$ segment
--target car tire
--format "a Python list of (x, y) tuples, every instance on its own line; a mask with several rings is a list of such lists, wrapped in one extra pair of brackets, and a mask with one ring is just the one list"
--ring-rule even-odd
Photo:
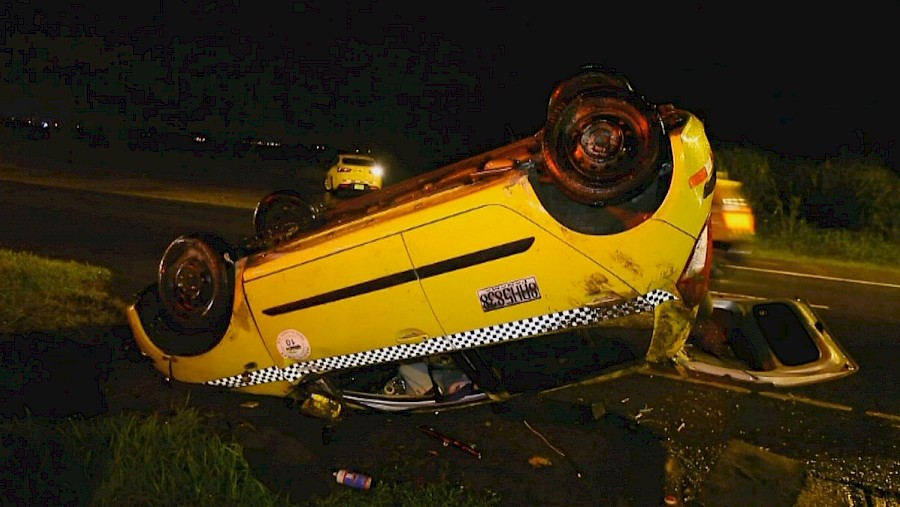
[(296, 191), (281, 190), (269, 194), (259, 201), (254, 212), (253, 222), (257, 238), (269, 245), (276, 245), (295, 237), (300, 233), (313, 229), (321, 220), (321, 212)]
[(229, 323), (234, 299), (234, 270), (231, 250), (221, 238), (210, 235), (185, 235), (177, 238), (168, 245), (160, 261), (157, 283), (160, 303), (170, 325), (176, 331), (206, 331), (216, 335), (223, 334)]
[(542, 152), (546, 167), (556, 184), (570, 199), (586, 205), (601, 206), (618, 204), (637, 195), (653, 182), (657, 173), (660, 149), (664, 133), (663, 125), (657, 110), (641, 96), (634, 92), (627, 80), (616, 75), (596, 70), (589, 70), (561, 83), (553, 92), (548, 108), (547, 122), (541, 133)]

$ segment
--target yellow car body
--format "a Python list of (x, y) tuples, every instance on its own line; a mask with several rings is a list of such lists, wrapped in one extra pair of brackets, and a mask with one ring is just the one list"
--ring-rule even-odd
[(326, 174), (324, 183), (326, 191), (331, 192), (347, 191), (354, 192), (363, 192), (381, 189), (383, 180), (383, 168), (372, 156), (354, 153), (341, 153), (336, 156)]
[[(617, 124), (591, 111), (607, 111), (607, 87), (614, 96), (627, 86), (602, 76), (563, 81), (551, 99), (548, 125), (536, 134), (497, 149), (342, 202), (321, 213), (318, 226), (302, 228), (242, 255), (226, 254), (225, 277), (182, 276), (216, 253), (167, 251), (166, 258), (178, 258), (178, 270), (168, 268), (164, 257), (158, 284), (147, 289), (126, 311), (140, 351), (168, 378), (272, 396), (294, 396), (306, 384), (361, 369), (446, 354), (477, 362), (475, 352), (571, 333), (603, 330), (619, 337), (638, 331), (630, 362), (670, 361), (684, 346), (707, 286), (711, 245), (707, 230), (714, 179), (710, 147), (701, 121), (688, 112), (668, 106), (649, 106), (647, 115), (658, 115), (660, 134), (648, 180), (618, 197), (585, 193), (578, 185), (563, 188), (554, 174), (568, 155), (579, 161), (583, 150), (601, 152), (610, 131), (640, 136), (641, 120), (619, 132)], [(228, 307), (215, 321), (207, 319), (211, 300), (202, 298), (211, 281), (233, 287)], [(476, 378), (491, 400), (503, 396), (503, 378), (490, 366), (492, 380)], [(171, 312), (201, 313), (204, 324), (172, 324)], [(602, 124), (597, 138), (571, 133), (582, 126), (584, 118)], [(180, 294), (169, 307), (165, 305), (173, 290)], [(571, 142), (573, 147), (554, 152), (555, 147)], [(628, 87), (627, 100), (638, 101)]]

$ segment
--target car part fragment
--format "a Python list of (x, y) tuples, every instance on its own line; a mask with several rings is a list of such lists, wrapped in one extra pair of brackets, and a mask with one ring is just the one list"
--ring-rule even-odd
[(837, 379), (858, 371), (859, 366), (841, 347), (809, 304), (801, 299), (774, 298), (761, 300), (747, 299), (715, 299), (710, 319), (696, 326), (692, 338), (681, 354), (676, 357), (676, 362), (696, 373), (730, 378), (739, 381), (783, 387), (797, 386)]
[(220, 328), (227, 326), (232, 307), (234, 279), (230, 250), (225, 241), (212, 235), (184, 235), (177, 238), (170, 243), (162, 256), (158, 271), (158, 283), (159, 297), (163, 307), (171, 318), (172, 324), (183, 330), (190, 330)]

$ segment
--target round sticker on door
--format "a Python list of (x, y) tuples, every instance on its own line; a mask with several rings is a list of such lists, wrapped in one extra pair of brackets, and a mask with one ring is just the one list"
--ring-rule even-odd
[(311, 350), (310, 345), (306, 337), (298, 331), (291, 329), (280, 332), (277, 338), (277, 348), (282, 356), (289, 359), (300, 360), (306, 359), (310, 354)]

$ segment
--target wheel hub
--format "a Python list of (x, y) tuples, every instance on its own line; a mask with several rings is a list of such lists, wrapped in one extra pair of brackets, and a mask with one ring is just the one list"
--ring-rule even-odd
[(204, 300), (204, 289), (208, 282), (209, 278), (203, 267), (194, 262), (187, 262), (179, 267), (174, 277), (177, 299), (181, 307), (188, 310), (203, 308), (206, 303)]

